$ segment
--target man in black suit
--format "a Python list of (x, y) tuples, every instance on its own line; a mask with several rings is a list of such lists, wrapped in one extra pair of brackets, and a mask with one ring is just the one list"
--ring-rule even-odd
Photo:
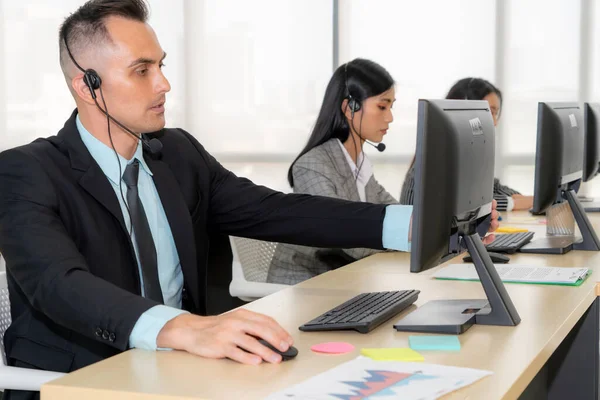
[[(243, 309), (217, 316), (205, 317), (207, 262), (210, 231), (265, 240), (326, 247), (407, 248), (411, 207), (397, 206), (386, 214), (386, 206), (341, 201), (304, 195), (287, 195), (256, 185), (227, 171), (188, 133), (180, 129), (165, 129), (164, 102), (170, 87), (161, 70), (165, 54), (147, 21), (147, 10), (143, 0), (91, 0), (66, 19), (60, 30), (61, 66), (77, 107), (58, 134), (0, 154), (0, 250), (6, 259), (13, 322), (6, 333), (5, 344), (9, 365), (64, 372), (73, 371), (133, 347), (151, 349), (176, 349), (211, 358), (229, 358), (243, 363), (280, 362), (281, 357), (257, 341), (258, 336), (284, 351), (292, 344), (292, 337), (272, 318)], [(13, 391), (6, 394), (8, 399), (39, 399), (39, 393)], [(140, 140), (136, 135), (153, 131)]]

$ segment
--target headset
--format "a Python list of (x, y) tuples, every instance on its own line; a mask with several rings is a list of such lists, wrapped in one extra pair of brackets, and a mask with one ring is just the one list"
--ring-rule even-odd
[(475, 79), (473, 76), (469, 81), (465, 90), (465, 100), (469, 100), (472, 98), (473, 98), (471, 90), (472, 90), (471, 87), (472, 84)]
[[(130, 134), (142, 142), (144, 148), (150, 153), (153, 158), (158, 158), (161, 154), (162, 148), (162, 144), (158, 139), (154, 138), (148, 141), (146, 138), (133, 132), (111, 116), (108, 112), (101, 85), (102, 82), (100, 77), (96, 71), (92, 69), (83, 69), (77, 62), (72, 54), (68, 45), (67, 36), (67, 29), (65, 29), (63, 35), (63, 40), (69, 57), (77, 68), (84, 73), (83, 80), (88, 88), (95, 103), (98, 108), (107, 118), (108, 133), (111, 146), (114, 153), (117, 159), (119, 170), (119, 191), (129, 217), (131, 230), (128, 232), (131, 238), (133, 228), (132, 217), (129, 206), (124, 196), (122, 186), (122, 169), (120, 159), (113, 142), (110, 126), (110, 121), (112, 121), (126, 132)], [(95, 91), (99, 89), (104, 108), (99, 105)]]
[[(102, 80), (98, 74), (94, 69), (85, 69), (80, 66), (72, 54), (68, 45), (66, 29), (63, 35), (63, 40), (69, 57), (77, 68), (84, 73), (83, 80), (90, 92), (90, 93), (98, 108), (102, 113), (106, 115), (108, 122), (112, 121), (124, 130), (142, 142), (143, 146), (153, 157), (157, 157), (161, 155), (162, 148), (162, 144), (159, 140), (155, 138), (148, 140), (144, 137), (135, 133), (111, 116), (108, 112), (101, 87)], [(104, 105), (104, 109), (99, 105), (95, 91), (100, 90), (101, 97)], [(108, 132), (112, 144), (112, 138), (109, 122), (108, 127)]]
[(358, 112), (361, 108), (361, 103), (355, 100), (351, 95), (348, 83), (348, 74), (347, 69), (349, 62), (344, 65), (345, 75), (344, 73), (345, 79), (345, 86), (347, 94), (346, 98), (348, 99), (348, 106), (350, 109), (353, 118), (355, 112)]
[[(349, 108), (351, 113), (352, 127), (354, 128), (353, 123), (354, 113), (359, 111), (361, 108), (361, 102), (357, 101), (351, 94), (348, 83), (348, 66), (349, 62), (344, 65), (345, 85), (346, 90), (347, 94), (346, 98), (348, 102), (347, 108)], [(367, 140), (362, 137), (360, 132), (355, 129), (354, 130), (357, 134), (362, 140), (374, 147), (380, 152), (382, 152), (386, 149), (386, 145), (384, 143), (374, 144)], [(362, 122), (362, 116), (361, 118), (361, 124)]]
[[(385, 143), (380, 143), (376, 145), (365, 139), (361, 136), (362, 126), (362, 113), (361, 115), (360, 122), (358, 131), (354, 126), (354, 113), (359, 111), (361, 108), (361, 102), (357, 101), (351, 94), (349, 87), (348, 80), (348, 73), (347, 71), (348, 65), (351, 61), (344, 64), (344, 78), (345, 86), (347, 94), (346, 99), (348, 100), (346, 108), (347, 110), (349, 107), (351, 114), (351, 124), (352, 128), (361, 139), (365, 142), (376, 148), (379, 152), (383, 152), (386, 148)], [(365, 156), (363, 153), (363, 158), (360, 164), (357, 169), (355, 180), (358, 180), (359, 175), (364, 162)], [(357, 144), (353, 136), (350, 131), (350, 136), (354, 142), (356, 153), (358, 154)]]

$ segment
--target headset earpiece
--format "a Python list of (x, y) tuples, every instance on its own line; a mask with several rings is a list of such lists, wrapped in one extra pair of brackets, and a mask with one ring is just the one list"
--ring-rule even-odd
[(95, 70), (91, 69), (84, 70), (84, 75), (83, 79), (90, 92), (91, 95), (95, 100), (96, 98), (95, 90), (99, 89), (101, 84), (101, 79)]
[(360, 110), (361, 108), (361, 104), (354, 99), (353, 100), (352, 96), (348, 96), (348, 106), (352, 114)]
[(350, 109), (352, 118), (354, 117), (354, 113), (359, 111), (361, 108), (361, 103), (355, 100), (352, 96), (349, 89), (347, 67), (349, 63), (350, 62), (346, 63), (344, 67), (345, 73), (345, 85), (347, 93), (348, 107)]

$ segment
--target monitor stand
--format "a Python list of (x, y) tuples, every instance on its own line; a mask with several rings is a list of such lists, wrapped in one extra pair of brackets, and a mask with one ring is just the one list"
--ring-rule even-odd
[(395, 324), (394, 328), (399, 331), (438, 333), (461, 334), (467, 330), (474, 324), (508, 326), (516, 326), (521, 319), (483, 244), (479, 234), (463, 235), (462, 240), (466, 243), (467, 249), (473, 260), (474, 265), (486, 295), (487, 299), (461, 300), (437, 300), (431, 301), (413, 311)]
[(568, 203), (576, 224), (582, 236), (577, 238), (573, 235), (564, 235), (548, 236), (544, 238), (534, 240), (519, 249), (519, 251), (525, 253), (548, 254), (563, 254), (571, 250), (575, 250), (600, 251), (600, 242), (591, 223), (588, 218), (584, 207), (579, 200), (575, 191), (571, 189), (562, 192), (562, 196)]

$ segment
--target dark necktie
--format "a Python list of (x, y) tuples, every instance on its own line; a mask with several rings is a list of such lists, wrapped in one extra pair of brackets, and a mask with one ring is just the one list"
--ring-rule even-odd
[(141, 265), (143, 286), (145, 297), (160, 303), (164, 303), (158, 275), (158, 271), (156, 250), (147, 218), (142, 204), (139, 197), (138, 190), (139, 162), (137, 159), (127, 166), (123, 175), (123, 180), (127, 187), (127, 200), (132, 220), (133, 230), (137, 244), (138, 250), (139, 261)]

